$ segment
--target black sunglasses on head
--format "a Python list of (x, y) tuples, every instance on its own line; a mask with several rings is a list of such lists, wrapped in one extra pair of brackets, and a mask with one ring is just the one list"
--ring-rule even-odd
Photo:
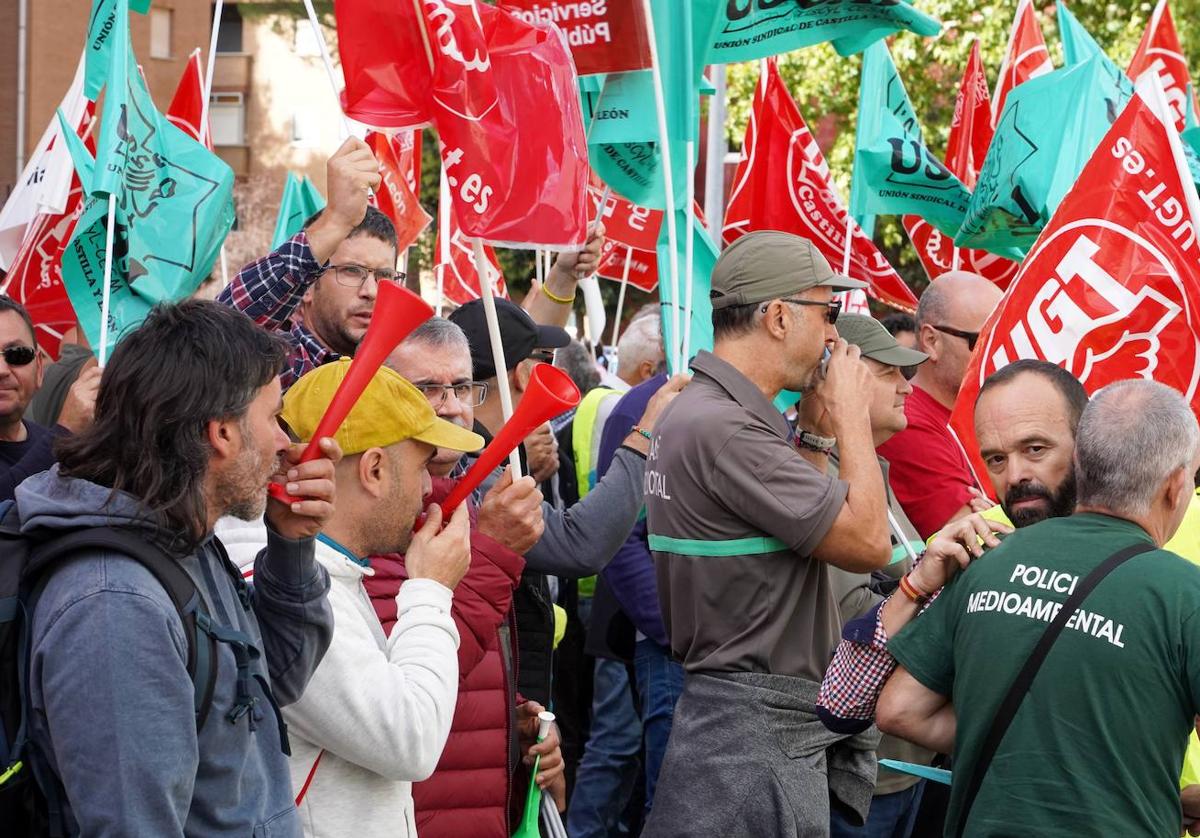
[(11, 367), (20, 367), (25, 366), (33, 362), (36, 357), (36, 350), (32, 347), (21, 345), (14, 345), (2, 348), (4, 349), (0, 350), (6, 364)]

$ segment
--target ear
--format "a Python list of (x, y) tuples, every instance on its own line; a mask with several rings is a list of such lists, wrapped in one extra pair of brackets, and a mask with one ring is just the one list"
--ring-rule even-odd
[(1165, 481), (1161, 490), (1167, 509), (1173, 512), (1178, 509), (1179, 505), (1189, 503), (1191, 495), (1194, 491), (1193, 474), (1185, 467), (1181, 467), (1170, 474)]
[[(784, 339), (787, 327), (785, 313), (788, 306), (777, 300), (766, 302), (766, 310), (763, 316), (763, 324), (768, 334), (775, 339)], [(761, 303), (758, 309), (764, 308)]]
[(645, 381), (654, 376), (655, 363), (651, 361), (648, 360), (641, 362), (638, 368), (638, 377), (639, 381)]
[(43, 386), (45, 367), (43, 351), (40, 348), (36, 351), (35, 358), (36, 387), (39, 389)]
[(316, 289), (319, 285), (323, 276), (307, 288), (301, 299), (302, 305), (311, 305), (313, 301)]
[(208, 441), (216, 459), (221, 460), (233, 459), (242, 451), (243, 441), (239, 422), (235, 419), (213, 419), (208, 422), (206, 431)]
[(364, 492), (375, 499), (386, 497), (387, 482), (394, 477), (390, 472), (390, 464), (386, 452), (381, 448), (375, 447), (369, 449), (361, 454), (357, 466), (357, 476), (359, 484)]
[(936, 362), (940, 354), (940, 345), (941, 337), (940, 333), (929, 324), (923, 324), (920, 328), (916, 335), (916, 339), (917, 349), (929, 355), (931, 360)]
[(527, 388), (532, 372), (532, 365), (526, 361), (522, 361), (509, 374), (511, 390), (515, 393), (523, 393)]

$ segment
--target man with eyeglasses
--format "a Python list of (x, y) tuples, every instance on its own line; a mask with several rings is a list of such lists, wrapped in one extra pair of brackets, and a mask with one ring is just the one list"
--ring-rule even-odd
[(369, 190), (380, 185), (379, 165), (365, 142), (351, 136), (327, 162), (328, 205), (306, 222), (305, 228), (268, 255), (246, 266), (218, 296), (217, 301), (241, 310), (265, 328), (281, 333), (292, 347), (281, 380), (285, 390), (301, 376), (320, 365), (354, 353), (369, 324), (380, 282), (405, 280), (404, 274), (396, 271), (397, 241), (395, 229), (386, 215), (368, 204)]
[[(891, 554), (883, 477), (874, 450), (868, 403), (872, 376), (858, 349), (837, 336), (835, 291), (865, 287), (863, 283), (835, 274), (811, 241), (779, 231), (758, 231), (739, 238), (721, 254), (711, 275), (714, 351), (700, 351), (692, 363), (695, 379), (663, 415), (652, 436), (644, 481), (649, 543), (656, 564), (659, 598), (672, 651), (684, 666), (684, 682), (644, 837), (828, 835), (832, 798), (864, 817), (873, 793), (873, 741), (849, 742), (819, 725), (814, 708), (822, 675), (840, 636), (841, 619), (830, 567), (865, 573), (886, 566)], [(772, 401), (785, 389), (820, 395), (801, 402), (800, 424), (794, 433)], [(838, 445), (840, 477), (827, 475), (828, 454)]]
[(70, 387), (55, 425), (48, 428), (26, 419), (26, 413), (43, 380), (43, 360), (38, 351), (34, 326), (25, 308), (8, 296), (0, 295), (0, 407), (0, 501), (13, 499), (16, 486), (30, 476), (50, 469), (56, 461), (52, 448), (54, 440), (60, 436), (81, 431), (91, 425), (101, 372), (94, 366), (84, 371)]
[(925, 289), (916, 312), (917, 349), (930, 356), (911, 379), (914, 390), (904, 407), (909, 426), (879, 447), (879, 454), (890, 462), (890, 485), (907, 515), (924, 540), (930, 537), (948, 523), (972, 512), (972, 500), (982, 497), (963, 449), (947, 425), (980, 330), (1003, 294), (997, 286), (979, 275), (955, 270), (939, 277)]

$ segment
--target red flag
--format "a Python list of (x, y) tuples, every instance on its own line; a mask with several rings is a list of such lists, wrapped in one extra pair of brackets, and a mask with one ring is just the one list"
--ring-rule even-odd
[[(598, 276), (615, 281), (620, 282), (627, 277), (629, 285), (648, 293), (652, 292), (657, 288), (659, 276), (656, 252), (636, 249), (606, 236), (601, 252), (601, 258), (596, 272)], [(628, 275), (625, 271), (628, 264)]]
[(1016, 11), (1008, 45), (998, 78), (993, 98), (994, 108), (992, 118), (993, 126), (998, 123), (1008, 93), (1018, 85), (1030, 79), (1051, 72), (1053, 67), (1031, 0), (1020, 0)]
[(403, 131), (391, 139), (381, 132), (368, 132), (366, 141), (378, 161), (384, 187), (374, 193), (374, 205), (391, 219), (397, 234), (397, 249), (401, 252), (412, 245), (432, 220), (431, 216), (423, 209), (408, 180), (414, 176), (414, 134), (419, 138), (419, 132)]
[(589, 186), (589, 195), (593, 212), (603, 213), (602, 220), (605, 227), (605, 238), (637, 249), (652, 252), (656, 251), (663, 215), (663, 211), (635, 205), (610, 191), (604, 208), (599, 206), (604, 190), (593, 185)]
[[(727, 208), (722, 235), (726, 244), (751, 230), (772, 229), (793, 233), (812, 241), (835, 269), (842, 268), (848, 215), (831, 182), (828, 165), (788, 91), (772, 59), (759, 80), (734, 184)], [(918, 299), (857, 224), (851, 222), (852, 238), (850, 275), (868, 282), (871, 295), (892, 307), (913, 311)]]
[(30, 226), (5, 278), (1, 291), (26, 307), (37, 331), (38, 342), (54, 359), (58, 358), (63, 332), (77, 325), (75, 313), (62, 283), (61, 256), (72, 234), (76, 222), (83, 209), (83, 192), (77, 175), (71, 180), (66, 209), (63, 213), (43, 213), (38, 215)]
[(1185, 127), (1187, 87), (1190, 82), (1190, 76), (1167, 0), (1159, 0), (1155, 8), (1128, 68), (1128, 76), (1135, 81), (1144, 73), (1150, 71), (1160, 78), (1168, 100), (1177, 130), (1182, 132)]
[[(1200, 408), (1200, 275), (1195, 224), (1200, 211), (1178, 136), (1139, 95), (1134, 97), (1112, 126), (1031, 250), (1014, 282), (984, 326), (954, 408), (951, 424), (981, 476), (985, 476), (974, 434), (973, 407), (981, 385), (989, 374), (1020, 358), (1039, 358), (1059, 364), (1077, 376), (1089, 392), (1122, 378), (1151, 378), (1182, 391), (1196, 409)], [(1167, 103), (1161, 101), (1161, 111), (1169, 121)]]
[[(460, 305), (481, 297), (472, 241), (451, 221), (451, 236), (444, 243), (440, 233), (435, 246), (440, 259), (434, 269), (442, 284), (442, 291), (446, 299)], [(494, 251), (490, 246), (484, 246), (488, 274), (498, 296), (509, 299), (508, 291)]]
[(570, 47), (578, 75), (588, 75), (645, 69), (651, 67), (649, 47), (645, 29), (642, 4), (637, 0), (607, 0), (589, 3), (559, 0), (502, 0), (498, 5), (514, 10), (525, 22), (557, 25), (562, 29)]
[(412, 3), (392, 0), (339, 0), (334, 5), (340, 62), (346, 87), (341, 96), (343, 111), (352, 118), (373, 126), (392, 128), (415, 128), (432, 122), (430, 91), (432, 81), (430, 45)]
[[(169, 121), (199, 142), (200, 126), (203, 111), (203, 75), (200, 49), (196, 48), (191, 54), (166, 114)], [(209, 150), (213, 150), (211, 126), (205, 137), (205, 145)]]

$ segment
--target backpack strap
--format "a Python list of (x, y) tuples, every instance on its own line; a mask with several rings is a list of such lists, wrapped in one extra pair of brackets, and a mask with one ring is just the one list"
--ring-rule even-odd
[(973, 805), (992, 760), (1032, 683), (1054, 644), (1072, 617), (1089, 594), (1109, 573), (1128, 560), (1157, 548), (1153, 543), (1140, 542), (1117, 551), (1090, 572), (1070, 595), (1041, 637), (1005, 695), (983, 742), (978, 759), (968, 779), (967, 788), (953, 834), (959, 836), (963, 835)]
[(54, 566), (87, 550), (106, 549), (135, 560), (150, 572), (164, 589), (182, 621), (187, 642), (187, 672), (194, 684), (194, 706), (197, 730), (203, 727), (211, 707), (217, 675), (217, 636), (207, 630), (207, 607), (200, 591), (174, 555), (170, 555), (164, 547), (150, 542), (128, 530), (119, 528), (96, 527), (75, 530), (37, 545), (33, 550), (23, 578), (25, 583), (40, 593)]

